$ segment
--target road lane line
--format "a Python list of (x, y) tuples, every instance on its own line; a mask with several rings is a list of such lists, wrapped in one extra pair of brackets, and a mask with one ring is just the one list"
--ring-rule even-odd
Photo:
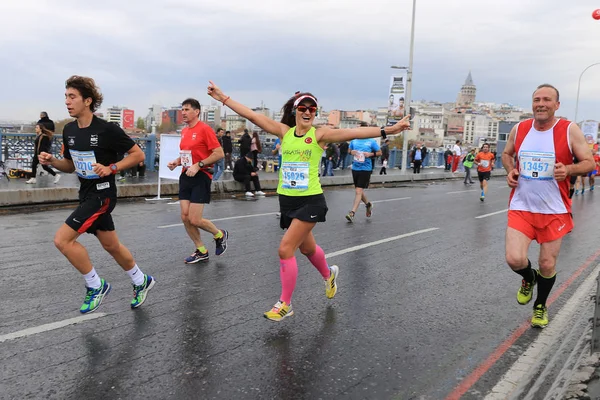
[(72, 325), (86, 321), (103, 317), (108, 314), (102, 313), (94, 313), (92, 314), (88, 314), (68, 319), (42, 325), (3, 335), (0, 335), (0, 343), (7, 341), (49, 331), (59, 329), (67, 326)]
[[(522, 355), (516, 360), (512, 366), (502, 377), (485, 399), (490, 400), (500, 395), (504, 398), (509, 398), (525, 379), (530, 379), (535, 372), (536, 376), (538, 371), (531, 368), (542, 367), (538, 359), (540, 355), (544, 355), (556, 344), (556, 340), (563, 337), (564, 329), (568, 327), (572, 320), (573, 315), (577, 314), (578, 309), (588, 296), (593, 293), (595, 282), (600, 270), (600, 264), (596, 267), (579, 287), (575, 293), (552, 319), (552, 324), (542, 331), (536, 339)], [(540, 388), (535, 385), (531, 389), (532, 392)], [(538, 379), (538, 381), (543, 381), (544, 372)]]
[(411, 197), (404, 197), (402, 198), (395, 198), (391, 199), (379, 200), (371, 201), (371, 203), (381, 203), (386, 202), (397, 201), (411, 199)]
[(329, 258), (355, 251), (374, 246), (385, 243), (412, 236), (433, 231), (440, 229), (440, 228), (435, 227), (412, 232), (387, 238), (372, 242), (361, 245), (355, 246), (345, 249), (333, 252), (325, 255), (328, 259)]
[[(269, 212), (271, 213), (267, 213), (255, 214), (238, 216), (221, 218), (213, 219), (208, 218), (213, 222), (216, 221), (220, 221), (238, 219), (256, 217), (261, 216), (274, 215), (277, 213), (275, 212)], [(183, 223), (177, 223), (179, 224), (175, 224), (160, 226), (156, 227), (159, 229), (183, 226)]]
[[(495, 365), (495, 364), (513, 345), (525, 332), (531, 329), (530, 320), (524, 322), (503, 342), (480, 364), (475, 368), (473, 372), (464, 379), (446, 398), (446, 400), (459, 400), (486, 372)], [(550, 306), (575, 280), (583, 272), (600, 256), (600, 249), (599, 249), (587, 259), (550, 297), (546, 306)]]
[(507, 212), (508, 210), (509, 209), (504, 209), (499, 211), (475, 217), (477, 219), (485, 218), (491, 216)]
[(469, 190), (456, 191), (450, 192), (445, 193), (447, 194), (458, 194), (462, 193), (475, 192), (479, 191), (479, 189), (467, 189)]

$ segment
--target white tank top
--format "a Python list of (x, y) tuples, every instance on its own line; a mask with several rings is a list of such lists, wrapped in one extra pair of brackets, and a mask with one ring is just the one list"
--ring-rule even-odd
[[(564, 159), (567, 152), (572, 161), (572, 156), (568, 134), (570, 124), (561, 124), (560, 128), (554, 131), (559, 121), (551, 129), (542, 132), (535, 129), (532, 123), (525, 122), (524, 126), (517, 126), (515, 141), (515, 147), (518, 161), (516, 165), (519, 170), (518, 186), (514, 190), (509, 205), (509, 209), (545, 214), (562, 214), (570, 212), (570, 207), (566, 204), (558, 183), (554, 178), (554, 168), (557, 158)], [(562, 146), (567, 148), (555, 149), (555, 143), (566, 143)], [(532, 126), (527, 130), (528, 125)]]

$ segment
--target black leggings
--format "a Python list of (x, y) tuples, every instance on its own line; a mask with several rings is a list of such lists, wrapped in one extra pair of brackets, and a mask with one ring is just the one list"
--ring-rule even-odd
[[(39, 163), (39, 161), (38, 156), (34, 156), (32, 162), (32, 167), (31, 165), (32, 170), (31, 175), (30, 177), (35, 178), (37, 174), (37, 167)], [(43, 169), (53, 176), (56, 176), (56, 172), (53, 170), (47, 165), (41, 165)]]

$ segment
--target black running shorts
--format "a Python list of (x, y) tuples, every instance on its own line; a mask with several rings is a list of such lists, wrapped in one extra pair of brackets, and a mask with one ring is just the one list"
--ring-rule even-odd
[(212, 181), (206, 173), (199, 171), (194, 177), (190, 177), (182, 173), (179, 180), (179, 199), (189, 201), (193, 203), (209, 204), (211, 197), (211, 185)]
[(364, 189), (368, 188), (372, 171), (364, 171), (352, 170), (353, 181), (355, 187)]
[(111, 214), (116, 205), (117, 198), (103, 198), (92, 197), (80, 200), (80, 204), (67, 219), (65, 223), (74, 230), (81, 234), (86, 233), (96, 234), (96, 230), (105, 231), (114, 231), (115, 229)]
[(323, 194), (304, 196), (287, 196), (279, 194), (279, 198), (280, 210), (281, 214), (280, 221), (280, 226), (283, 230), (289, 228), (293, 219), (297, 219), (308, 222), (325, 222), (328, 209), (325, 198)]
[(478, 170), (478, 178), (480, 182), (484, 182), (482, 181), (485, 180), (489, 181), (491, 176), (491, 172), (490, 171), (484, 172), (479, 172)]

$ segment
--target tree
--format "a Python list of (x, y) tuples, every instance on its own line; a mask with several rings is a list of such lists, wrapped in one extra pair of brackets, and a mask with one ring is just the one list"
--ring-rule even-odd
[(158, 128), (158, 132), (161, 133), (167, 133), (176, 131), (177, 127), (175, 123), (174, 123), (169, 120), (162, 123), (161, 124)]
[(144, 130), (146, 130), (145, 122), (143, 118), (139, 116), (136, 122), (136, 128)]

